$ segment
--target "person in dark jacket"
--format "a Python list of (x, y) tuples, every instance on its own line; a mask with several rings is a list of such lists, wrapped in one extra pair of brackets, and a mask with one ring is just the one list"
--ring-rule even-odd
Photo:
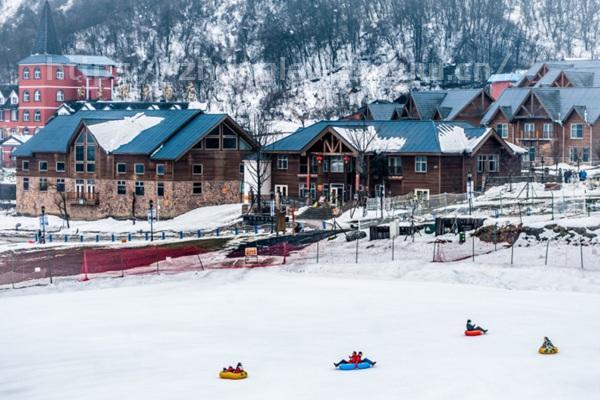
[(487, 330), (483, 328), (472, 323), (473, 322), (469, 319), (468, 318), (466, 325), (467, 332), (468, 331), (474, 331), (478, 330), (484, 333), (487, 333)]
[(241, 362), (238, 362), (238, 363), (234, 371), (232, 372), (236, 373), (240, 373), (245, 371), (244, 370)]

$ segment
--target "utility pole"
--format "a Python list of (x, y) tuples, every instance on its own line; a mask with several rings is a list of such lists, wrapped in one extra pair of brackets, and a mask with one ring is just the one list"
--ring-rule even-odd
[(45, 244), (45, 237), (46, 229), (45, 227), (47, 223), (47, 219), (45, 211), (46, 211), (45, 206), (42, 206), (41, 209), (40, 226), (41, 224), (41, 236), (39, 239), (40, 244)]

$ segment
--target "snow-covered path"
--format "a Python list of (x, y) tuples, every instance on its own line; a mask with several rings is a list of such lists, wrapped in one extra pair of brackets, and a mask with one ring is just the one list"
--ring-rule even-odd
[[(597, 367), (600, 351), (598, 338), (600, 301), (599, 295), (483, 288), (473, 286), (407, 282), (395, 280), (301, 274), (274, 270), (216, 271), (202, 275), (93, 281), (82, 287), (54, 287), (0, 293), (0, 313), (2, 317), (0, 371), (0, 398), (4, 400), (207, 399), (513, 399), (590, 399), (600, 397), (600, 381)], [(347, 372), (334, 371), (331, 363), (354, 350), (361, 350), (379, 363), (373, 370)], [(219, 368), (242, 360), (251, 375), (247, 381), (223, 381), (216, 378)], [(490, 335), (468, 339), (461, 334), (467, 316), (490, 328)], [(562, 351), (557, 356), (540, 356), (536, 351), (544, 335), (548, 335)]]

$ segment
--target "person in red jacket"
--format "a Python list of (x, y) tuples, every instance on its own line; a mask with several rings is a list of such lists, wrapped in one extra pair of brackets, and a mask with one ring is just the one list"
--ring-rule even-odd
[(333, 363), (336, 368), (340, 365), (347, 364), (355, 364), (357, 359), (358, 355), (356, 351), (353, 351), (352, 355), (350, 356), (349, 357), (347, 362), (345, 359), (343, 359), (337, 363)]
[(359, 351), (357, 357), (356, 356), (356, 361), (355, 363), (357, 364), (365, 362), (370, 364), (372, 366), (376, 364), (376, 362), (372, 361), (367, 358), (362, 359), (363, 355), (362, 351)]
[(234, 371), (232, 372), (236, 373), (240, 373), (244, 372), (244, 370), (241, 362), (238, 362), (238, 363)]

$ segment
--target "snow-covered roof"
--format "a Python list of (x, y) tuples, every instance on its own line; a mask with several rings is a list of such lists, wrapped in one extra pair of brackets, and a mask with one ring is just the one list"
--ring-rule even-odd
[(103, 149), (108, 152), (111, 152), (128, 143), (129, 143), (144, 131), (162, 122), (164, 118), (160, 117), (143, 115), (143, 113), (139, 113), (131, 117), (125, 117), (121, 119), (97, 123), (87, 123), (88, 128)]
[(386, 152), (400, 152), (406, 143), (406, 137), (383, 137), (377, 134), (376, 130), (373, 126), (367, 127), (367, 133), (361, 128), (347, 128), (337, 127), (333, 128), (341, 137), (354, 147), (361, 147), (360, 144), (363, 137), (367, 136), (369, 141), (367, 149), (371, 152), (379, 153)]

